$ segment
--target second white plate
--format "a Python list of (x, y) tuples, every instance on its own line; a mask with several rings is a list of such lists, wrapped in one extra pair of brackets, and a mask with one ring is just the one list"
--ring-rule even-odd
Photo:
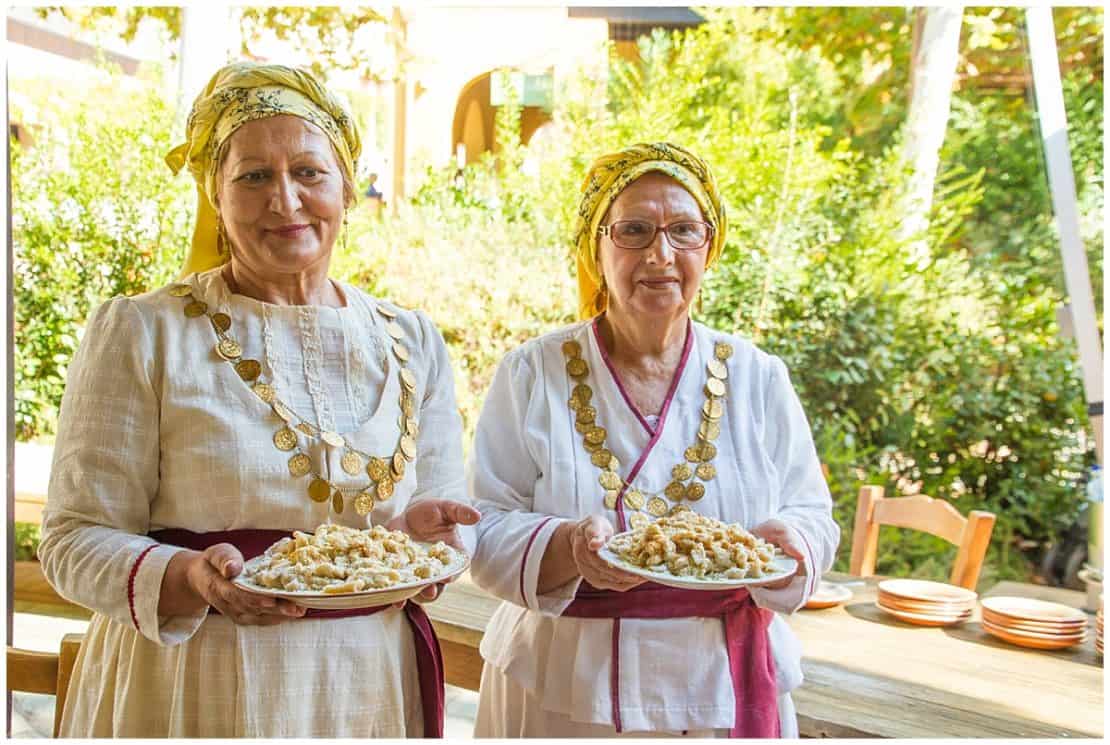
[(607, 563), (614, 567), (662, 585), (683, 589), (708, 590), (724, 590), (765, 585), (793, 575), (797, 568), (797, 560), (777, 554), (771, 565), (773, 572), (762, 576), (731, 580), (712, 578), (681, 577), (672, 575), (667, 571), (654, 571), (630, 564), (619, 557), (606, 546), (599, 550), (599, 556)]

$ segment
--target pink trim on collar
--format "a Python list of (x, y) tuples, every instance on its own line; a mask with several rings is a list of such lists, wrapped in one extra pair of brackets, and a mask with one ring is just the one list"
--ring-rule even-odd
[(528, 557), (533, 544), (538, 534), (548, 522), (554, 518), (554, 516), (548, 516), (534, 529), (527, 543), (524, 551), (522, 557), (519, 575), (519, 588), (521, 596), (521, 603), (525, 608), (529, 608), (524, 583), (524, 577), (526, 569)]
[[(688, 321), (682, 356), (671, 382), (657, 421), (656, 427), (652, 429), (629, 397), (616, 371), (612, 366), (601, 339), (598, 326), (598, 316), (592, 323), (593, 331), (599, 349), (613, 379), (628, 405), (651, 436), (649, 441), (625, 480), (626, 484), (631, 483), (636, 478), (655, 446), (661, 438), (669, 411), (693, 347), (693, 335), (692, 322)], [(623, 496), (628, 487), (624, 486), (617, 495), (616, 511), (618, 519), (618, 532), (624, 532), (627, 528), (623, 507)]]
[(155, 543), (149, 546), (141, 552), (130, 570), (127, 582), (127, 595), (130, 613), (131, 618), (136, 629), (141, 632), (141, 630), (134, 604), (134, 584), (139, 567), (148, 554), (160, 544)]

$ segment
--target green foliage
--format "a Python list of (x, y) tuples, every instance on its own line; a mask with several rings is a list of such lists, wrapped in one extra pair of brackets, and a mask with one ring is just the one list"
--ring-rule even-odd
[[(882, 483), (890, 495), (924, 493), (950, 501), (962, 512), (986, 508), (999, 516), (983, 581), (1028, 575), (1034, 556), (1025, 549), (1051, 542), (1076, 515), (1091, 445), (1074, 347), (1057, 336), (1055, 309), (1065, 296), (1035, 117), (1022, 90), (1021, 11), (968, 8), (960, 72), (928, 233), (901, 238), (903, 173), (899, 133), (905, 114), (913, 11), (902, 8), (706, 9), (707, 24), (683, 33), (656, 33), (640, 42), (640, 64), (611, 55), (607, 68), (562, 79), (543, 149), (519, 144), (520, 108), (510, 91), (496, 118), (497, 149), (463, 170), (429, 168), (415, 198), (393, 219), (357, 207), (350, 220), (350, 244), (337, 253), (332, 272), (372, 292), (429, 312), (450, 347), (468, 441), (496, 363), (510, 348), (572, 320), (577, 298), (568, 249), (581, 180), (594, 156), (638, 141), (667, 140), (686, 145), (714, 165), (732, 224), (722, 260), (707, 276), (700, 318), (712, 326), (744, 335), (785, 360), (807, 411), (836, 501), (836, 516), (844, 531), (839, 569), (846, 566), (858, 486)], [(22, 437), (49, 432), (64, 369), (90, 302), (158, 284), (170, 275), (187, 238), (189, 188), (160, 169), (169, 117), (166, 106), (147, 93), (125, 106), (79, 106), (79, 115), (36, 130), (36, 147), (13, 160), (17, 253), (17, 413)], [(1089, 8), (1054, 9), (1065, 72), (1065, 92), (1083, 228), (1101, 309), (1102, 175), (1101, 14)], [(953, 549), (921, 533), (882, 530), (878, 571), (937, 578), (947, 577)], [(99, 204), (112, 200), (132, 218), (113, 228), (103, 224)], [(140, 228), (140, 205), (153, 201), (160, 219), (155, 238)], [(95, 120), (95, 111), (111, 111), (110, 121)]]
[(33, 523), (15, 522), (14, 557), (16, 561), (29, 561), (37, 559), (37, 551), (40, 541), (40, 525)]
[(12, 95), (12, 118), (30, 131), (33, 147), (12, 146), (15, 336), (15, 413), (17, 436), (21, 441), (53, 433), (69, 361), (90, 308), (116, 294), (135, 294), (166, 283), (178, 267), (191, 234), (192, 190), (184, 179), (173, 179), (162, 158), (171, 146), (169, 134), (174, 107), (139, 81), (115, 76), (81, 92), (58, 85), (57, 81), (17, 83)]
[[(240, 52), (249, 59), (255, 58), (251, 48), (264, 38), (271, 36), (292, 43), (297, 52), (310, 52), (313, 60), (310, 66), (318, 75), (327, 70), (363, 70), (370, 78), (375, 76), (374, 59), (380, 50), (367, 46), (357, 32), (368, 24), (385, 22), (385, 17), (367, 6), (263, 6), (237, 6), (242, 43)], [(127, 42), (134, 40), (141, 24), (148, 19), (161, 25), (169, 39), (176, 40), (181, 37), (184, 8), (179, 6), (133, 7), (99, 6), (44, 6), (35, 8), (36, 15), (45, 19), (53, 13), (59, 13), (79, 29), (100, 34), (115, 34)]]

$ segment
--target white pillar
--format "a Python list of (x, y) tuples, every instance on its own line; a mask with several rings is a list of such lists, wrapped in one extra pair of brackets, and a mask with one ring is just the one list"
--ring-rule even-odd
[(906, 215), (901, 232), (902, 237), (911, 237), (927, 227), (942, 146), (950, 112), (951, 95), (957, 63), (963, 8), (959, 5), (948, 7), (930, 7), (922, 10), (924, 18), (911, 66), (911, 92), (904, 155), (913, 168), (906, 196)]
[[(1065, 280), (1071, 311), (1075, 337), (1077, 341), (1086, 398), (1089, 406), (1097, 405), (1100, 412), (1103, 401), (1103, 369), (1102, 352), (1086, 254), (1081, 238), (1074, 175), (1067, 138), (1067, 124), (1051, 7), (1029, 7), (1026, 15), (1035, 95), (1051, 196), (1059, 233)], [(1102, 464), (1102, 414), (1091, 416), (1098, 461)]]

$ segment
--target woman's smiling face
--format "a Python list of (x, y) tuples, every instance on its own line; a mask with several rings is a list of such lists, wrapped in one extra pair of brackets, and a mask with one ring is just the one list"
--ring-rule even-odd
[[(695, 250), (675, 250), (661, 229), (645, 249), (634, 250), (619, 248), (608, 235), (599, 238), (599, 264), (608, 290), (609, 308), (634, 318), (641, 318), (646, 322), (686, 312), (698, 293), (705, 271), (709, 243)], [(612, 203), (602, 223), (606, 225), (625, 220), (640, 220), (660, 226), (682, 221), (705, 221), (704, 216), (694, 197), (676, 180), (659, 172), (649, 172), (629, 184)]]
[(329, 138), (315, 125), (297, 116), (281, 115), (246, 122), (232, 134), (221, 166), (218, 193), (218, 208), (236, 259), (261, 275), (298, 273), (328, 260), (342, 226), (345, 207), (345, 188), (342, 170)]

